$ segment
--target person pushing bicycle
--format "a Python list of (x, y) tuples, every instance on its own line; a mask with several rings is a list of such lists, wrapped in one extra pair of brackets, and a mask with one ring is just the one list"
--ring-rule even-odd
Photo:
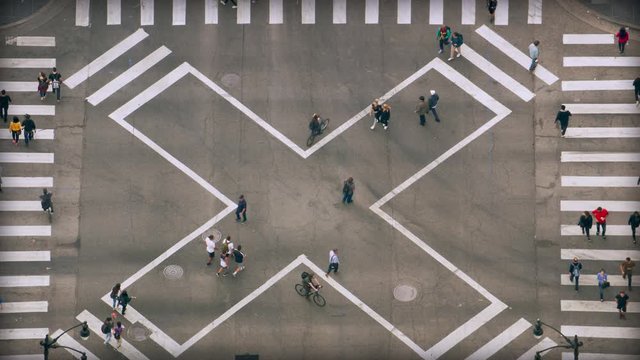
[(320, 134), (321, 132), (321, 119), (318, 114), (314, 113), (312, 118), (309, 124), (309, 128), (314, 136)]

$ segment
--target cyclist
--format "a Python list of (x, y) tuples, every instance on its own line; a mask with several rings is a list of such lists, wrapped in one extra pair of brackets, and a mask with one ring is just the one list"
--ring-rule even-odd
[(42, 209), (45, 211), (50, 210), (53, 214), (52, 197), (52, 193), (48, 192), (47, 188), (43, 188), (43, 193), (44, 194), (40, 195)]
[(321, 119), (318, 114), (314, 114), (309, 124), (309, 128), (314, 136), (319, 135), (321, 132), (321, 123), (320, 125)]
[(322, 286), (319, 282), (315, 276), (315, 274), (311, 273), (304, 272), (301, 274), (303, 282), (303, 286), (306, 292), (305, 296), (307, 296), (314, 292), (317, 292)]

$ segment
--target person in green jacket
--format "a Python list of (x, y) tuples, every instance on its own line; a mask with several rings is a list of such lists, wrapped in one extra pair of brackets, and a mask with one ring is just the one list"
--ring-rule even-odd
[(454, 59), (454, 55), (456, 52), (458, 53), (456, 57), (460, 57), (461, 55), (461, 51), (460, 47), (461, 47), (463, 43), (463, 39), (462, 34), (458, 33), (459, 32), (454, 32), (452, 37), (451, 40), (451, 49), (450, 58), (447, 60), (450, 61)]
[(449, 45), (450, 43), (451, 31), (450, 27), (446, 26), (447, 25), (443, 25), (436, 31), (437, 39), (439, 42), (439, 53), (442, 53), (444, 50), (444, 45)]
[(132, 299), (136, 299), (133, 297), (129, 296), (127, 290), (123, 290), (118, 298), (119, 302), (119, 305), (123, 306), (122, 307), (122, 315), (125, 315), (126, 308), (129, 303), (130, 303)]

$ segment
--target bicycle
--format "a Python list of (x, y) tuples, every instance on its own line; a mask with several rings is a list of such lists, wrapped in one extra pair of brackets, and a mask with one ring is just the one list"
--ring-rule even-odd
[(300, 284), (296, 284), (295, 287), (296, 292), (301, 296), (307, 297), (307, 298), (311, 296), (315, 304), (321, 307), (323, 307), (326, 305), (326, 301), (323, 296), (319, 294), (319, 289), (315, 291), (307, 291), (304, 286), (305, 285)]
[(319, 130), (316, 134), (312, 131), (306, 143), (309, 148), (314, 142), (316, 137), (322, 134), (327, 127), (331, 119), (327, 118), (325, 119), (320, 119), (320, 123)]

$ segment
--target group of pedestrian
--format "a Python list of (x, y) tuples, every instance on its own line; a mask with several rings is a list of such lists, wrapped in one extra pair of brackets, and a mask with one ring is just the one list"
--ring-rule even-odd
[[(591, 241), (590, 235), (590, 231), (593, 225), (593, 220), (595, 216), (596, 230), (596, 235), (599, 235), (602, 230), (602, 238), (606, 240), (606, 230), (608, 211), (606, 208), (598, 207), (590, 213), (585, 210), (578, 220), (578, 225), (581, 228), (582, 234), (587, 236), (587, 240)], [(629, 216), (628, 224), (631, 228), (632, 238), (634, 244), (637, 244), (636, 230), (640, 225), (640, 213), (636, 211)]]
[(36, 129), (36, 125), (35, 123), (29, 114), (25, 114), (22, 122), (20, 122), (20, 119), (16, 116), (13, 117), (12, 121), (9, 125), (9, 131), (12, 137), (12, 141), (14, 145), (18, 146), (19, 144), (20, 135), (24, 132), (24, 137), (25, 145), (29, 147), (29, 142), (33, 140)]
[(461, 33), (457, 32), (452, 32), (450, 27), (446, 25), (442, 25), (436, 32), (436, 39), (438, 43), (439, 48), (438, 53), (444, 53), (444, 47), (450, 45), (450, 58), (449, 56), (448, 61), (454, 60), (454, 56), (457, 52), (456, 58), (461, 56), (461, 47), (463, 43), (463, 37)]
[(121, 349), (122, 341), (123, 332), (125, 328), (120, 320), (116, 322), (118, 307), (122, 306), (121, 315), (125, 315), (127, 306), (135, 297), (129, 295), (127, 289), (121, 289), (121, 284), (117, 282), (112, 289), (110, 295), (112, 302), (113, 312), (111, 316), (106, 318), (105, 319), (101, 327), (101, 331), (105, 338), (104, 344), (106, 345), (110, 343), (112, 337), (116, 339), (117, 343), (116, 349)]
[(112, 306), (114, 311), (118, 311), (118, 307), (122, 307), (121, 314), (125, 315), (127, 307), (131, 300), (136, 298), (129, 295), (127, 289), (121, 289), (121, 284), (117, 283), (112, 289), (110, 295), (111, 300), (112, 298)]
[(237, 274), (245, 269), (244, 261), (246, 257), (241, 245), (235, 246), (231, 239), (231, 236), (228, 236), (223, 239), (219, 247), (213, 235), (209, 235), (204, 238), (205, 246), (208, 257), (207, 266), (211, 265), (215, 258), (215, 251), (220, 250), (219, 263), (218, 268), (216, 272), (216, 276), (220, 276), (221, 273), (223, 277), (228, 276), (231, 265), (231, 259), (235, 262), (236, 266), (231, 276), (236, 277)]
[(385, 103), (381, 105), (379, 99), (375, 99), (372, 103), (370, 108), (369, 115), (371, 117), (373, 117), (373, 123), (370, 129), (374, 130), (377, 123), (381, 123), (386, 131), (388, 128), (391, 115), (391, 107), (389, 104)]

